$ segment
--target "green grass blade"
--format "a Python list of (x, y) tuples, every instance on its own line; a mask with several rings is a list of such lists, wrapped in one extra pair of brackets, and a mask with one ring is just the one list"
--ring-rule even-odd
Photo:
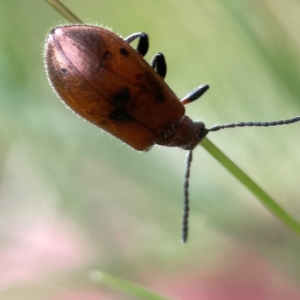
[(97, 271), (91, 273), (91, 278), (94, 282), (103, 284), (114, 289), (120, 290), (121, 291), (127, 294), (137, 297), (138, 299), (155, 300), (171, 300), (171, 298), (168, 298), (157, 294), (136, 284), (134, 284), (125, 280)]
[(59, 13), (71, 23), (75, 23), (79, 24), (84, 23), (73, 13), (63, 4), (58, 0), (46, 0), (46, 2), (47, 2)]
[(298, 235), (300, 235), (300, 224), (290, 215), (270, 196), (259, 186), (243, 171), (232, 161), (218, 148), (208, 139), (206, 137), (200, 144), (205, 149), (236, 178), (250, 191), (256, 196), (265, 207), (269, 209), (274, 216), (275, 216), (285, 224), (293, 231)]

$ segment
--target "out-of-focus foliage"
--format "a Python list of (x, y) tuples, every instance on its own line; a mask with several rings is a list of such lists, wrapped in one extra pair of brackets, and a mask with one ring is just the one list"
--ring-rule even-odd
[[(195, 150), (190, 184), (191, 204), (190, 237), (188, 245), (180, 245), (182, 202), (182, 189), (186, 154), (180, 149), (156, 147), (146, 153), (138, 153), (97, 128), (77, 117), (60, 102), (49, 85), (43, 67), (43, 43), (50, 28), (67, 22), (44, 1), (0, 1), (0, 269), (0, 299), (133, 299), (122, 294), (95, 285), (88, 276), (90, 271), (97, 269), (140, 284), (176, 299), (233, 299), (235, 295), (256, 299), (299, 299), (300, 239), (280, 223), (242, 186), (200, 147)], [(288, 118), (300, 114), (300, 5), (295, 1), (186, 0), (125, 1), (115, 0), (64, 0), (65, 4), (85, 22), (107, 26), (122, 36), (141, 31), (149, 33), (151, 48), (145, 59), (149, 61), (156, 52), (164, 52), (168, 65), (167, 82), (180, 98), (197, 85), (209, 82), (212, 88), (203, 98), (187, 107), (187, 114), (211, 126), (218, 123), (245, 121), (269, 121)], [(285, 127), (236, 129), (210, 134), (210, 139), (296, 218), (300, 220), (299, 188), (300, 164), (300, 124)]]

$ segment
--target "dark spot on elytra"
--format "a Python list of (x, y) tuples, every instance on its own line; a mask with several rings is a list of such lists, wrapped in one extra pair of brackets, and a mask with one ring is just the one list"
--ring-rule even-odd
[(111, 95), (113, 105), (119, 107), (123, 107), (127, 104), (130, 99), (130, 93), (128, 89), (129, 88), (122, 88), (122, 89), (115, 93)]
[(67, 69), (63, 68), (61, 68), (61, 72), (64, 74), (68, 73), (67, 72)]
[(136, 79), (139, 80), (140, 80), (145, 76), (143, 74), (139, 73), (136, 75)]
[(104, 60), (109, 59), (112, 57), (112, 53), (108, 51), (105, 51), (103, 54), (103, 59), (106, 59)]
[(120, 50), (119, 50), (121, 55), (125, 56), (126, 57), (130, 56), (129, 55), (128, 51), (124, 48), (120, 48)]
[(102, 56), (99, 62), (99, 71), (100, 71), (104, 68), (107, 61), (109, 59), (112, 57), (112, 53), (108, 51), (105, 51), (102, 55)]
[(109, 117), (112, 121), (113, 120), (121, 122), (125, 122), (131, 120), (131, 119), (126, 113), (126, 112), (121, 109), (116, 109), (110, 113)]

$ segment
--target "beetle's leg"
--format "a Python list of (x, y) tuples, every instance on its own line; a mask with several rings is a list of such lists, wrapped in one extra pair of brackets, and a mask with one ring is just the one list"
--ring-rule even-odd
[(183, 98), (180, 100), (183, 105), (189, 104), (190, 103), (196, 100), (202, 96), (209, 88), (209, 86), (210, 85), (206, 84), (205, 85), (198, 87), (193, 90), (189, 93)]
[(135, 33), (131, 35), (124, 39), (125, 42), (130, 43), (134, 41), (135, 39), (139, 38), (139, 40), (136, 51), (143, 56), (145, 56), (148, 51), (149, 46), (149, 42), (148, 35), (145, 33)]
[(157, 53), (153, 58), (150, 64), (159, 75), (163, 78), (165, 78), (167, 71), (167, 67), (164, 55), (161, 53)]

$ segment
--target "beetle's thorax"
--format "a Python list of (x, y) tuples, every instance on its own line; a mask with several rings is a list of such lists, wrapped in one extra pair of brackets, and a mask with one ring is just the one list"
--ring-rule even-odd
[(208, 132), (203, 122), (195, 122), (188, 117), (189, 116), (184, 115), (175, 125), (174, 123), (171, 129), (164, 133), (164, 137), (160, 140), (155, 142), (156, 144), (166, 146), (175, 147), (179, 147), (188, 150), (192, 149), (205, 137)]

